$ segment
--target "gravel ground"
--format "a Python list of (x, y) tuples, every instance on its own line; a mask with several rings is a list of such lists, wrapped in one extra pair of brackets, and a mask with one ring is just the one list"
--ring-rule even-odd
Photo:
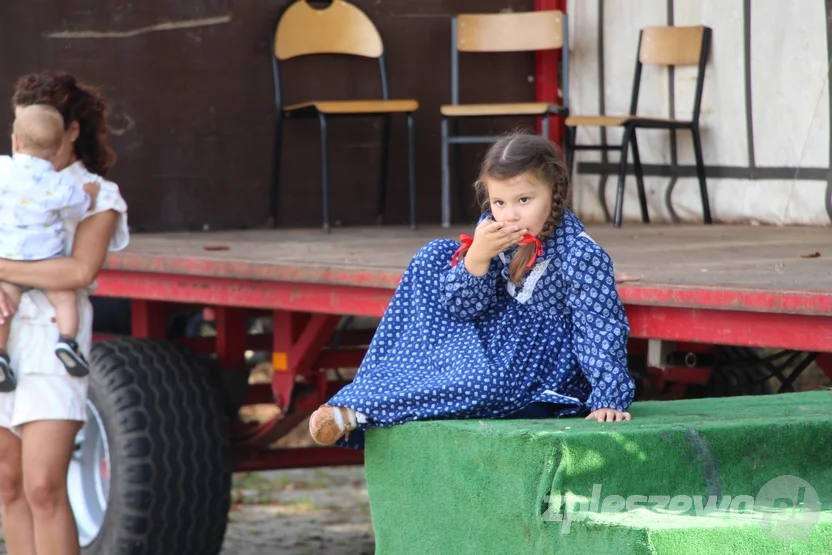
[[(353, 467), (332, 467), (313, 469), (298, 469), (239, 474), (234, 476), (233, 504), (228, 528), (221, 555), (312, 555), (322, 553), (329, 555), (373, 555), (374, 543), (363, 466)], [(4, 545), (0, 543), (0, 555), (7, 555)]]
[(329, 555), (373, 555), (374, 543), (363, 466), (274, 471), (235, 475), (234, 486), (235, 503), (232, 509), (222, 555), (250, 555), (261, 554), (302, 555), (322, 553)]

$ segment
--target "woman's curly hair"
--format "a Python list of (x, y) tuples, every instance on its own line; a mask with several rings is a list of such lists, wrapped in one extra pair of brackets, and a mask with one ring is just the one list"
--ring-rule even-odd
[(16, 82), (11, 102), (13, 108), (41, 104), (50, 105), (59, 111), (64, 119), (66, 130), (74, 121), (79, 123), (79, 135), (74, 144), (74, 155), (82, 161), (88, 170), (104, 177), (116, 161), (116, 155), (109, 143), (109, 130), (107, 120), (107, 104), (97, 89), (78, 81), (71, 75), (65, 72), (49, 70), (23, 76)]

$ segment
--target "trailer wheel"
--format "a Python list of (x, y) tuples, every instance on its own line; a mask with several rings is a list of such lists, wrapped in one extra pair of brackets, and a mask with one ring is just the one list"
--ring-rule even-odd
[(760, 356), (755, 349), (743, 347), (717, 346), (717, 355), (720, 362), (714, 369), (709, 382), (702, 386), (691, 386), (689, 398), (706, 398), (773, 394), (768, 378), (770, 374), (765, 368)]
[(84, 555), (153, 555), (161, 553), (216, 555), (221, 549), (227, 523), (230, 500), (232, 465), (227, 416), (223, 410), (220, 392), (212, 386), (204, 365), (187, 348), (172, 342), (124, 338), (95, 344), (92, 348), (89, 399), (87, 407), (88, 422), (79, 433), (68, 477), (69, 496), (77, 522)]

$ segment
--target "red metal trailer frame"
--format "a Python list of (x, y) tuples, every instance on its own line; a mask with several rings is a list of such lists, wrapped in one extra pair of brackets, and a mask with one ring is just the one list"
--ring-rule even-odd
[[(139, 338), (165, 338), (168, 311), (186, 306), (214, 308), (217, 336), (185, 339), (197, 352), (215, 353), (224, 371), (244, 369), (246, 349), (272, 352), (272, 383), (249, 386), (245, 404), (274, 403), (281, 412), (266, 422), (251, 424), (235, 423), (232, 433), (236, 470), (249, 470), (361, 463), (362, 453), (338, 448), (269, 449), (278, 439), (291, 431), (343, 384), (329, 380), (323, 369), (358, 367), (373, 331), (346, 331), (336, 349), (329, 342), (343, 315), (381, 317), (404, 270), (404, 263), (421, 244), (434, 237), (455, 237), (463, 229), (410, 231), (384, 228), (377, 230), (338, 231), (328, 238), (315, 230), (189, 235), (170, 234), (146, 242), (138, 235), (129, 250), (113, 255), (99, 277), (97, 295), (132, 299), (132, 334)], [(762, 347), (824, 353), (832, 350), (832, 287), (825, 285), (832, 266), (825, 258), (808, 259), (797, 256), (804, 250), (823, 249), (825, 230), (730, 228), (710, 226), (649, 226), (615, 230), (604, 225), (589, 230), (603, 246), (611, 246), (617, 269), (629, 273), (647, 268), (645, 279), (618, 285), (631, 327), (631, 353), (646, 353), (646, 339), (676, 342), (687, 352), (708, 352), (715, 345)], [(681, 367), (664, 368), (651, 377), (658, 383), (701, 384), (708, 380), (710, 369)], [(246, 320), (251, 313), (272, 315), (274, 335), (248, 335)], [(832, 378), (829, 354), (816, 360)], [(322, 253), (320, 257), (298, 262), (308, 252)], [(747, 252), (745, 261), (735, 258), (738, 251)], [(691, 272), (700, 263), (708, 268)], [(215, 247), (226, 240), (228, 247)]]

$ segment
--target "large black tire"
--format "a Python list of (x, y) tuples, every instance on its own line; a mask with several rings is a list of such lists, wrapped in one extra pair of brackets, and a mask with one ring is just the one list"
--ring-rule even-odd
[[(714, 369), (707, 384), (700, 386), (691, 386), (688, 391), (687, 398), (707, 398), (741, 396), (762, 395), (774, 393), (768, 381), (769, 373), (762, 364), (754, 364), (754, 361), (760, 358), (755, 349), (741, 347), (717, 346), (717, 355), (719, 362)], [(730, 365), (737, 362), (745, 362), (749, 364), (735, 368)]]
[[(749, 348), (717, 346), (717, 362), (707, 383), (703, 385), (688, 385), (682, 398), (693, 399), (770, 394), (774, 392), (768, 382), (769, 372), (763, 367), (763, 363), (754, 364), (755, 359), (760, 359), (755, 350)], [(636, 387), (636, 400), (642, 400), (645, 389), (644, 382), (648, 381), (646, 359), (645, 355), (629, 355), (628, 362), (630, 374), (634, 378)], [(749, 364), (735, 368), (729, 365), (741, 361), (749, 362)], [(657, 394), (651, 390), (650, 394)]]
[(188, 554), (215, 555), (221, 550), (230, 504), (232, 464), (227, 415), (223, 409), (220, 392), (213, 386), (204, 366), (189, 349), (173, 342), (131, 339), (127, 338), (94, 344), (91, 356), (90, 401), (98, 412), (106, 435), (111, 462), (109, 499), (102, 527), (97, 537), (82, 551), (86, 555), (130, 555)]

